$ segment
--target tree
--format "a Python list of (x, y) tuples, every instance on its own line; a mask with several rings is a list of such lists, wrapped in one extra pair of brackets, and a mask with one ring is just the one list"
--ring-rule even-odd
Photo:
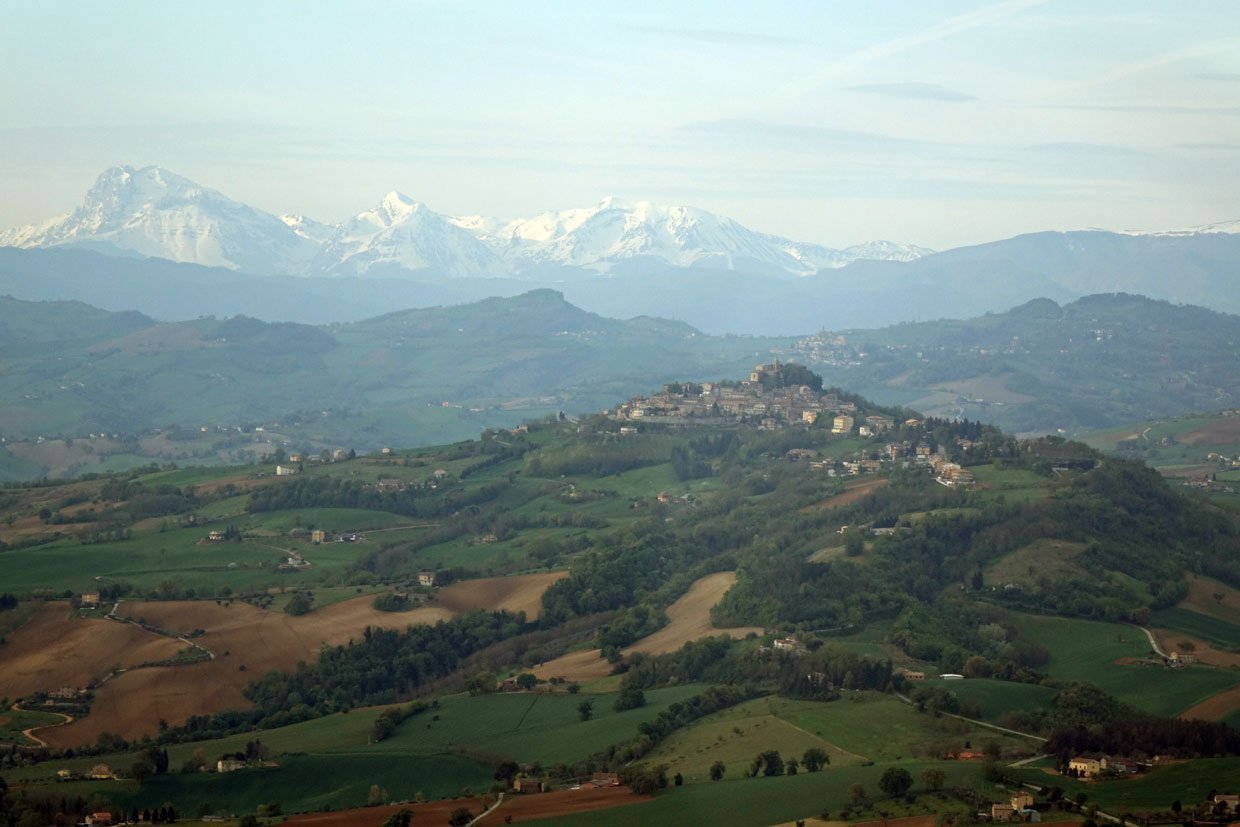
[(880, 778), (879, 787), (888, 797), (897, 798), (903, 795), (912, 787), (913, 781), (912, 777), (908, 771), (900, 767), (889, 767)]
[(794, 776), (798, 773), (799, 763), (795, 757), (790, 757), (785, 764), (785, 773), (790, 776)]
[(582, 721), (587, 721), (591, 719), (593, 714), (593, 699), (587, 699), (580, 702), (577, 707), (578, 713)]
[(621, 689), (614, 704), (615, 711), (623, 711), (638, 708), (644, 706), (646, 702), (644, 695), (641, 689), (631, 686), (627, 686)]
[(449, 817), (449, 823), (450, 827), (464, 827), (472, 821), (472, 814), (468, 808), (462, 807), (458, 807), (452, 811)]
[(855, 806), (867, 800), (868, 795), (863, 785), (859, 783), (853, 783), (849, 788), (848, 793), (850, 802)]
[(306, 614), (312, 609), (312, 598), (308, 593), (301, 591), (297, 591), (289, 601), (285, 608), (285, 612), (291, 615), (297, 616)]
[(148, 758), (142, 757), (135, 761), (131, 766), (130, 773), (140, 786), (146, 780), (155, 774), (155, 766)]
[(849, 529), (845, 535), (845, 554), (849, 557), (856, 557), (861, 556), (864, 552), (864, 538), (861, 529)]
[(368, 793), (367, 806), (379, 806), (387, 803), (388, 799), (388, 793), (386, 789), (377, 784), (372, 784)]
[(722, 780), (726, 772), (726, 765), (721, 761), (716, 760), (711, 766), (709, 771), (711, 780), (716, 781)]
[(1171, 811), (1178, 815), (1182, 812), (1182, 805), (1179, 799), (1175, 799), (1171, 804)]
[(516, 677), (515, 681), (518, 687), (523, 690), (528, 691), (535, 688), (538, 681), (536, 676), (531, 673), (522, 673)]
[(384, 822), (382, 827), (410, 827), (413, 814), (410, 809), (402, 807), (402, 808), (388, 817)]
[(678, 771), (673, 778), (674, 786), (679, 787), (683, 785), (684, 780), (683, 775)]
[(944, 771), (936, 767), (928, 767), (922, 771), (920, 776), (922, 784), (927, 788), (933, 791), (937, 791), (941, 789), (945, 779), (945, 775)]
[(805, 751), (800, 762), (808, 772), (817, 772), (830, 763), (828, 754), (822, 748), (812, 747)]

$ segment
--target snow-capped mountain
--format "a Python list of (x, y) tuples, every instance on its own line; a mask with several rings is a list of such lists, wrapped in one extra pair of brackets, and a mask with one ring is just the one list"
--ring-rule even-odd
[(392, 275), (394, 270), (425, 271), (455, 277), (508, 275), (508, 268), (504, 261), (474, 236), (424, 205), (400, 193), (390, 191), (375, 208), (359, 214), (338, 228), (324, 246), (316, 262), (316, 269), (329, 273), (356, 275), (377, 274)]
[(479, 216), (447, 217), (398, 192), (388, 193), (377, 206), (339, 224), (327, 224), (298, 214), (274, 217), (158, 167), (119, 167), (106, 170), (89, 190), (81, 207), (48, 223), (0, 232), (0, 246), (30, 247), (79, 246), (110, 253), (154, 257), (263, 274), (377, 276), (558, 278), (557, 270), (610, 274), (631, 267), (735, 270), (755, 275), (798, 276), (843, 266), (859, 258), (910, 261), (932, 252), (921, 248), (879, 241), (838, 250), (750, 230), (733, 220), (692, 206), (669, 206), (607, 198), (592, 207), (544, 213), (532, 218), (507, 221)]
[(261, 273), (299, 273), (314, 255), (317, 245), (298, 236), (276, 217), (233, 200), (216, 191), (155, 166), (138, 169), (119, 165), (103, 172), (87, 193), (84, 203), (72, 212), (42, 225), (19, 228), (0, 233), (0, 246), (35, 247), (78, 246)]
[(1126, 235), (1139, 236), (1173, 237), (1222, 234), (1229, 235), (1240, 234), (1240, 220), (1231, 220), (1175, 230), (1146, 232), (1140, 231), (1130, 231), (1120, 233)]
[(906, 245), (878, 241), (841, 251), (753, 231), (733, 220), (692, 206), (664, 206), (645, 201), (630, 204), (610, 196), (594, 207), (550, 212), (505, 223), (478, 215), (451, 219), (455, 225), (468, 231), (507, 259), (518, 272), (532, 265), (556, 265), (607, 272), (620, 262), (647, 260), (673, 267), (771, 271), (805, 275), (823, 269), (840, 267), (858, 258), (872, 257), (910, 261), (930, 251)]

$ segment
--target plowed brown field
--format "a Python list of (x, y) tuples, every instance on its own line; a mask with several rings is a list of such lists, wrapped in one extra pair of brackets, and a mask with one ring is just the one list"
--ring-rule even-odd
[(144, 630), (136, 626), (103, 619), (80, 619), (72, 617), (69, 604), (57, 602), (44, 605), (28, 621), (9, 636), (7, 644), (0, 649), (0, 696), (15, 698), (36, 692), (68, 687), (81, 688), (101, 678), (113, 669), (171, 658), (186, 646), (182, 643)]
[[(651, 800), (647, 797), (634, 795), (627, 787), (611, 787), (595, 788), (588, 785), (579, 790), (562, 790), (539, 794), (509, 794), (495, 811), (476, 823), (482, 827), (504, 824), (506, 817), (511, 817), (513, 823), (523, 823), (537, 819), (562, 816), (640, 803)], [(391, 805), (294, 816), (285, 822), (294, 827), (379, 827), (389, 816), (406, 806), (413, 813), (412, 824), (446, 824), (450, 814), (459, 807), (466, 807), (477, 817), (484, 809), (481, 799), (475, 798), (449, 800), (407, 805)]]
[(882, 477), (868, 480), (858, 483), (849, 485), (843, 492), (801, 509), (807, 511), (837, 508), (853, 504), (871, 493), (888, 484), (888, 478)]
[(569, 576), (569, 571), (507, 577), (496, 577), (462, 581), (442, 589), (436, 596), (436, 605), (458, 612), (466, 612), (479, 609), (517, 612), (524, 611), (530, 620), (540, 617), (542, 610), (542, 595), (550, 585)]
[[(435, 604), (406, 612), (375, 611), (372, 594), (333, 604), (298, 617), (264, 610), (244, 603), (219, 604), (214, 601), (124, 602), (118, 611), (175, 634), (204, 629), (197, 642), (215, 654), (215, 660), (172, 667), (154, 667), (121, 673), (96, 690), (91, 714), (40, 736), (55, 746), (74, 746), (94, 741), (103, 730), (131, 738), (155, 731), (161, 719), (175, 725), (191, 716), (250, 706), (242, 694), (245, 685), (272, 670), (289, 671), (300, 661), (312, 662), (322, 645), (340, 645), (360, 636), (366, 627), (402, 629), (410, 625), (434, 623), (476, 608), (503, 608), (536, 616), (544, 589), (567, 574), (557, 573), (461, 582), (440, 591)], [(38, 684), (33, 688), (54, 688), (65, 684), (79, 686), (98, 676), (89, 669), (101, 664), (103, 672), (120, 661), (127, 665), (169, 658), (185, 646), (180, 642), (145, 632), (133, 625), (109, 621), (66, 621), (56, 624), (41, 615), (22, 628), (29, 640), (18, 650), (11, 644), (0, 651), (0, 694), (27, 694), (8, 689), (8, 664), (14, 650), (26, 653), (22, 668)], [(108, 632), (115, 638), (76, 637), (62, 643), (67, 624)], [(83, 678), (77, 682), (48, 677), (57, 667)], [(68, 654), (86, 662), (69, 669), (61, 662)], [(60, 658), (48, 657), (47, 652), (63, 652)]]
[[(743, 638), (750, 633), (763, 634), (761, 627), (745, 627), (725, 629), (715, 628), (711, 623), (710, 610), (736, 582), (735, 572), (721, 572), (706, 576), (694, 582), (688, 592), (668, 607), (666, 611), (669, 621), (666, 626), (621, 651), (623, 655), (638, 653), (654, 655), (677, 651), (687, 642), (718, 634), (727, 634), (734, 638)], [(578, 681), (602, 677), (610, 673), (610, 665), (600, 657), (599, 649), (582, 652), (574, 652), (548, 662), (531, 671), (541, 679), (560, 677)]]

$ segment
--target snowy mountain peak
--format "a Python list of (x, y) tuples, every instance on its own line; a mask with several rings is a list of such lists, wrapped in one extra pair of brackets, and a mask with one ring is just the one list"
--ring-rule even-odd
[(160, 167), (115, 166), (104, 171), (90, 187), (82, 205), (69, 214), (44, 223), (0, 232), (0, 246), (43, 247), (66, 245), (85, 246), (104, 252), (134, 254), (263, 273), (409, 276), (410, 271), (439, 277), (482, 276), (544, 277), (558, 269), (611, 273), (620, 268), (697, 268), (740, 271), (782, 277), (805, 275), (865, 258), (909, 261), (931, 252), (914, 246), (875, 241), (840, 251), (750, 230), (733, 220), (694, 206), (670, 206), (609, 196), (589, 207), (545, 212), (531, 218), (503, 221), (482, 216), (446, 217), (399, 191), (388, 192), (375, 206), (339, 224), (325, 224), (301, 215), (271, 216)]
[(299, 236), (277, 217), (254, 209), (155, 165), (138, 169), (120, 165), (104, 171), (87, 191), (83, 204), (64, 217), (37, 227), (21, 228), (0, 235), (0, 245), (28, 247), (77, 246), (263, 273), (297, 272), (310, 260), (314, 244)]

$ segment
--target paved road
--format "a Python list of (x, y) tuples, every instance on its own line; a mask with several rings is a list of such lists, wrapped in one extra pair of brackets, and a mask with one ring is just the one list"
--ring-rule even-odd
[(1167, 658), (1167, 654), (1162, 650), (1154, 636), (1148, 628), (1142, 627), (1138, 627), (1144, 632), (1147, 637), (1151, 647), (1158, 656), (1165, 658)]

